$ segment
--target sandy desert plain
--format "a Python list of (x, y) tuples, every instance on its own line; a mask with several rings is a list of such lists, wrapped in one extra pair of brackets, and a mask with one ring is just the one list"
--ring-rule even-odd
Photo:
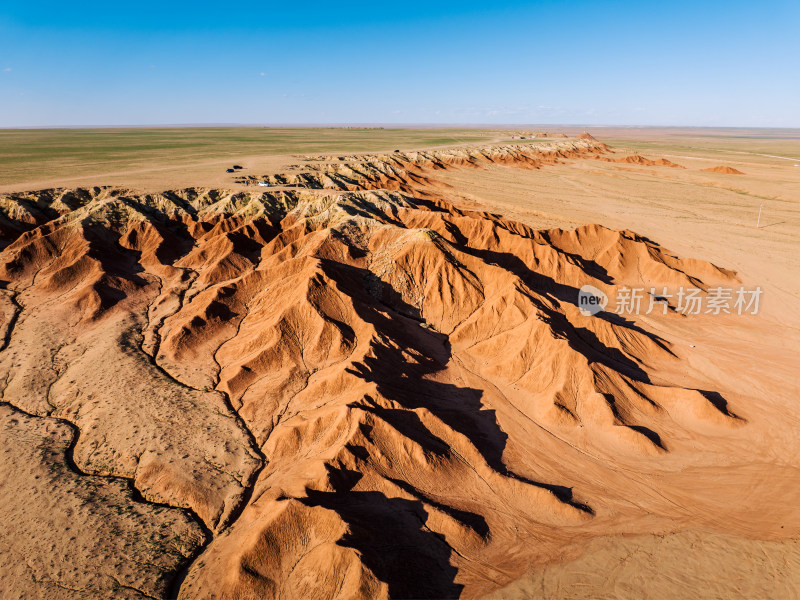
[[(625, 128), (469, 129), (253, 129), (3, 130), (0, 140), (0, 598), (356, 599), (385, 598), (629, 599), (633, 598), (800, 598), (800, 130)], [(582, 314), (577, 290), (589, 284), (618, 301), (633, 289), (643, 290), (642, 310)], [(705, 312), (717, 290), (760, 289), (758, 311)], [(692, 288), (705, 304), (699, 314), (686, 314), (677, 291)], [(667, 300), (648, 312), (652, 289)]]

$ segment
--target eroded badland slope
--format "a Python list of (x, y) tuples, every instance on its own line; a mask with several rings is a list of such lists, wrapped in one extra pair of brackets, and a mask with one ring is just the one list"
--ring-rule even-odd
[[(661, 533), (698, 525), (748, 535), (743, 515), (759, 513), (759, 498), (736, 504), (736, 488), (712, 494), (696, 486), (705, 469), (717, 469), (764, 431), (746, 404), (748, 391), (719, 389), (708, 375), (714, 360), (689, 362), (667, 333), (697, 326), (672, 308), (641, 320), (606, 312), (587, 317), (577, 308), (578, 288), (589, 283), (613, 297), (622, 287), (734, 286), (736, 274), (703, 261), (678, 258), (649, 239), (596, 225), (567, 230), (536, 230), (494, 214), (457, 208), (436, 171), (499, 164), (531, 169), (574, 157), (605, 156), (609, 148), (591, 138), (532, 145), (310, 159), (293, 169), (252, 179), (283, 186), (277, 190), (230, 191), (192, 188), (150, 195), (109, 188), (37, 191), (0, 197), (1, 408), (5, 440), (2, 534), (2, 585), (15, 597), (109, 597), (254, 598), (472, 598), (497, 590), (537, 566), (576, 556), (588, 540), (611, 533)], [(798, 526), (795, 511), (775, 506), (762, 527)], [(762, 474), (741, 471), (738, 484), (760, 478)]]

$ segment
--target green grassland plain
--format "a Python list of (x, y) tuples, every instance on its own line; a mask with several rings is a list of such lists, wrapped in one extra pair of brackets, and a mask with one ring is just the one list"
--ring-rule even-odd
[[(583, 131), (583, 127), (529, 126), (500, 128), (260, 127), (173, 127), (94, 129), (0, 129), (0, 189), (37, 189), (47, 186), (85, 184), (96, 178), (98, 183), (125, 184), (128, 176), (133, 183), (143, 173), (152, 172), (151, 178), (157, 178), (157, 172), (206, 165), (218, 172), (223, 161), (233, 162), (250, 157), (283, 156), (312, 153), (341, 153), (406, 150), (503, 141), (508, 143), (515, 132), (545, 130), (573, 135)], [(623, 150), (646, 153), (702, 156), (734, 159), (743, 156), (765, 162), (800, 161), (800, 129), (618, 128), (586, 127), (595, 137)]]
[(318, 128), (211, 127), (175, 127), (167, 128), (87, 129), (0, 129), (0, 185), (6, 185), (123, 171), (195, 164), (206, 160), (255, 156), (337, 152), (386, 151), (397, 147), (406, 149), (451, 145), (493, 140), (497, 132), (485, 130), (445, 129)]

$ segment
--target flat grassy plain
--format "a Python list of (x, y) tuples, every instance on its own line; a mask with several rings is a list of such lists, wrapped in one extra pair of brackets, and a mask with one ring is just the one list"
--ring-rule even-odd
[(722, 159), (740, 160), (745, 159), (749, 162), (758, 162), (764, 164), (776, 164), (774, 160), (800, 162), (800, 129), (752, 129), (736, 128), (724, 129), (690, 128), (599, 128), (591, 132), (599, 139), (619, 149), (644, 153), (683, 155), (690, 155), (694, 157), (712, 157)]
[(113, 173), (158, 169), (245, 156), (272, 156), (309, 153), (376, 151), (442, 146), (491, 140), (498, 136), (499, 131), (469, 129), (303, 128), (229, 127), (175, 127), (168, 128), (88, 129), (34, 129), (0, 130), (0, 186), (97, 176)]
[[(491, 142), (523, 143), (510, 137), (521, 128), (439, 128), (295, 127), (170, 127), (164, 128), (66, 129), (0, 129), (0, 192), (62, 187), (109, 185), (148, 190), (159, 190), (191, 186), (218, 187), (237, 187), (225, 169), (235, 163), (244, 165), (247, 172), (257, 174), (276, 171), (298, 161), (295, 155), (322, 153), (329, 154), (419, 149)], [(703, 165), (751, 163), (791, 167), (800, 162), (800, 129), (636, 128), (588, 127), (589, 133), (619, 150), (691, 160), (697, 165), (708, 159), (716, 162)], [(585, 128), (549, 126), (542, 130), (578, 135)]]

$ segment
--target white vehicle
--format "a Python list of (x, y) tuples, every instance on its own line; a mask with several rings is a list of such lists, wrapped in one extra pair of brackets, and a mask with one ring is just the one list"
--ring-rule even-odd
[(267, 182), (261, 181), (262, 182), (258, 182), (258, 186), (263, 187), (272, 187), (272, 184), (271, 184)]

